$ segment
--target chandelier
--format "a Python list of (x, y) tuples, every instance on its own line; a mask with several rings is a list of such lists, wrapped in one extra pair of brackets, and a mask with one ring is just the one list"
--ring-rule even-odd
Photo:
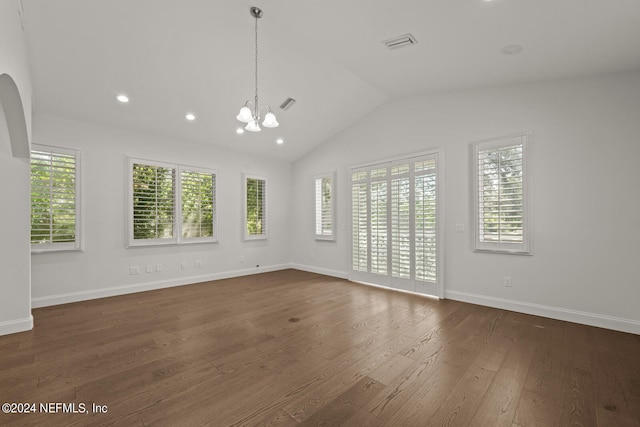
[(260, 112), (265, 108), (268, 110), (264, 117), (263, 126), (269, 128), (274, 128), (280, 125), (271, 109), (267, 104), (259, 105), (258, 90), (258, 19), (262, 17), (263, 13), (261, 9), (257, 7), (250, 7), (250, 13), (255, 19), (255, 94), (254, 101), (246, 101), (236, 118), (239, 122), (247, 123), (245, 130), (253, 132), (257, 132), (261, 131), (259, 123), (261, 117)]

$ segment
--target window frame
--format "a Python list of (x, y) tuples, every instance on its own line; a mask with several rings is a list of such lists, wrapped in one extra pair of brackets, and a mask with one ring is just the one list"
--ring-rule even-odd
[[(127, 235), (127, 248), (140, 247), (174, 245), (183, 245), (207, 243), (218, 243), (217, 176), (217, 171), (213, 169), (156, 161), (132, 157), (127, 157), (127, 181), (128, 185), (127, 196), (127, 222), (128, 226)], [(147, 166), (159, 167), (172, 169), (174, 173), (173, 213), (172, 238), (134, 239), (133, 192), (133, 170), (134, 164), (141, 164)], [(183, 192), (182, 183), (182, 171), (188, 171), (211, 174), (214, 178), (213, 192), (212, 199), (213, 203), (212, 208), (213, 213), (212, 222), (212, 230), (213, 236), (189, 238), (182, 237), (183, 218), (182, 217), (182, 196)]]
[[(242, 225), (243, 229), (242, 233), (244, 241), (261, 240), (266, 240), (268, 237), (268, 193), (267, 178), (262, 176), (250, 174), (243, 174), (243, 189), (242, 193), (243, 215)], [(260, 180), (264, 182), (263, 186), (262, 207), (263, 212), (262, 225), (262, 234), (248, 234), (248, 224), (247, 187), (248, 181), (249, 179)]]
[[(217, 199), (218, 195), (217, 190), (217, 171), (212, 169), (197, 167), (178, 165), (179, 183), (179, 195), (176, 196), (178, 201), (176, 207), (179, 213), (178, 232), (178, 239), (180, 244), (207, 243), (214, 243), (218, 242), (218, 222)], [(182, 207), (183, 203), (182, 198), (183, 194), (182, 177), (182, 172), (185, 171), (211, 175), (213, 180), (212, 187), (212, 236), (200, 237), (183, 237), (182, 235), (184, 222)]]
[[(314, 175), (315, 217), (315, 240), (328, 241), (336, 241), (336, 205), (335, 201), (336, 185), (336, 171)], [(328, 213), (331, 224), (331, 227), (328, 234), (326, 234), (322, 226), (325, 218), (323, 216), (324, 211), (322, 206), (323, 202), (319, 197), (318, 190), (318, 182), (320, 179), (320, 189), (322, 189), (322, 181), (329, 178), (330, 182), (330, 196)], [(317, 232), (320, 228), (320, 233)]]
[[(530, 165), (531, 133), (520, 133), (476, 142), (472, 144), (472, 187), (473, 209), (472, 213), (473, 241), (473, 252), (519, 255), (532, 255), (532, 247), (530, 205), (531, 179)], [(522, 242), (509, 242), (501, 241), (493, 242), (481, 241), (480, 204), (479, 156), (481, 152), (492, 150), (498, 151), (516, 145), (522, 145)]]
[[(30, 206), (30, 250), (31, 254), (35, 254), (70, 251), (83, 251), (84, 247), (83, 233), (82, 208), (82, 158), (81, 151), (77, 149), (41, 144), (32, 143), (30, 151), (30, 181), (32, 174), (32, 167), (31, 163), (34, 150), (35, 151), (47, 152), (51, 154), (69, 155), (73, 155), (75, 159), (75, 188), (74, 192), (75, 206), (75, 238), (73, 242), (57, 242), (37, 243), (35, 244), (31, 242), (32, 212), (32, 206)], [(30, 205), (32, 196), (31, 183), (30, 185)]]
[[(350, 220), (349, 224), (350, 248), (349, 280), (377, 285), (412, 292), (444, 298), (445, 270), (444, 266), (445, 234), (444, 178), (445, 157), (442, 149), (437, 148), (427, 151), (409, 154), (349, 167), (350, 203)], [(408, 280), (393, 274), (393, 243), (388, 238), (393, 235), (392, 224), (393, 204), (391, 192), (392, 188), (388, 186), (387, 225), (387, 274), (377, 274), (372, 272), (371, 252), (372, 238), (370, 232), (372, 219), (370, 214), (372, 210), (371, 183), (384, 181), (393, 183), (392, 169), (397, 166), (410, 163), (409, 177), (410, 193), (413, 197), (410, 203), (410, 242), (411, 272)], [(417, 252), (415, 246), (415, 228), (416, 224), (415, 207), (415, 177), (423, 174), (415, 170), (415, 164), (427, 160), (435, 161), (435, 169), (432, 174), (435, 178), (435, 186), (432, 193), (435, 197), (435, 213), (436, 223), (434, 228), (436, 241), (435, 256), (435, 281), (417, 279)], [(354, 206), (357, 202), (364, 210), (358, 210), (357, 216), (363, 214), (367, 218), (366, 223), (354, 220)], [(372, 178), (371, 171), (387, 168), (387, 175), (383, 178), (377, 174)], [(362, 252), (358, 243), (353, 241), (357, 238), (368, 247)], [(364, 229), (356, 228), (356, 222), (364, 224)], [(358, 266), (354, 268), (354, 258), (358, 258)], [(357, 186), (357, 200), (353, 189)], [(354, 174), (361, 175), (354, 180)]]

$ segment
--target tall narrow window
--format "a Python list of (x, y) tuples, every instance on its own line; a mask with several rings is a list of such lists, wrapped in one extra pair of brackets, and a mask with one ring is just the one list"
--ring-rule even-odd
[(440, 296), (441, 292), (439, 288), (440, 278), (438, 263), (439, 256), (438, 239), (439, 230), (437, 197), (438, 193), (437, 180), (438, 154), (429, 154), (358, 168), (351, 170), (352, 195), (351, 199), (352, 219), (352, 278), (358, 280), (395, 288)]
[(211, 242), (217, 241), (216, 198), (216, 175), (214, 171), (166, 163), (156, 162), (131, 158), (129, 162), (130, 190), (129, 196), (130, 226), (128, 246), (135, 246)]
[(320, 175), (315, 177), (315, 205), (316, 209), (315, 222), (315, 236), (317, 240), (335, 240), (334, 205), (334, 199), (335, 173)]
[(266, 179), (252, 176), (245, 176), (245, 206), (244, 229), (244, 235), (245, 239), (267, 239), (266, 204)]
[(216, 175), (211, 172), (203, 170), (185, 169), (181, 169), (181, 185), (182, 201), (181, 212), (182, 216), (181, 227), (181, 236), (183, 240), (189, 239), (216, 238), (216, 214), (215, 210), (216, 206), (215, 199), (216, 181)]
[(175, 222), (175, 192), (176, 168), (170, 165), (143, 163), (133, 162), (132, 167), (132, 196), (133, 210), (132, 214), (133, 228), (133, 241), (147, 244), (154, 243), (176, 243)]
[(475, 218), (475, 250), (506, 253), (530, 254), (529, 230), (527, 212), (527, 135), (519, 135), (474, 144)]
[(369, 234), (368, 193), (368, 171), (364, 170), (352, 171), (352, 193), (351, 197), (352, 207), (352, 270), (359, 272), (368, 272), (368, 261), (369, 247), (368, 238)]
[(80, 204), (79, 151), (38, 145), (33, 145), (31, 153), (31, 246), (32, 252), (41, 252), (61, 250), (77, 250), (81, 249), (80, 230)]

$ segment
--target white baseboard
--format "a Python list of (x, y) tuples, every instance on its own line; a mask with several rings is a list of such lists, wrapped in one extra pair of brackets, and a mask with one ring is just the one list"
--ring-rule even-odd
[(28, 318), (20, 319), (13, 320), (9, 321), (0, 322), (0, 336), (32, 330), (33, 328), (33, 317), (31, 314)]
[[(36, 308), (140, 292), (198, 283), (203, 282), (282, 270), (290, 268), (301, 270), (343, 279), (348, 279), (348, 273), (341, 271), (300, 264), (292, 263), (216, 273), (122, 286), (32, 298), (32, 308)], [(449, 290), (445, 290), (445, 298), (465, 302), (523, 313), (599, 327), (631, 333), (640, 334), (640, 321), (567, 309), (481, 295)], [(33, 326), (33, 317), (6, 322), (0, 322), (0, 335), (31, 330)]]
[(640, 321), (567, 309), (562, 308), (529, 303), (462, 292), (445, 290), (445, 298), (465, 302), (523, 313), (593, 326), (636, 334), (640, 334)]
[(315, 273), (343, 279), (348, 279), (348, 273), (335, 270), (326, 269), (318, 267), (300, 264), (293, 263), (289, 265), (291, 268), (303, 271)]
[(291, 268), (289, 264), (277, 265), (231, 271), (195, 276), (191, 276), (166, 280), (106, 288), (75, 292), (57, 295), (32, 298), (32, 308), (37, 308), (89, 300), (146, 291), (193, 284), (203, 282), (275, 271)]

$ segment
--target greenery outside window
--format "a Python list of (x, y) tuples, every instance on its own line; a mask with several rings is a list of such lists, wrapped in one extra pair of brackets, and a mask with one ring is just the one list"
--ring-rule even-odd
[(244, 180), (244, 240), (267, 239), (267, 208), (266, 179), (260, 177), (245, 175)]
[(474, 214), (475, 241), (474, 250), (492, 252), (518, 254), (531, 254), (530, 245), (528, 207), (528, 178), (527, 155), (528, 135), (515, 135), (474, 144), (473, 169), (475, 194), (474, 201)]
[(166, 163), (130, 158), (129, 163), (130, 190), (129, 201), (129, 220), (130, 228), (128, 242), (129, 246), (138, 246), (172, 244), (217, 242), (216, 199), (216, 171)]
[(31, 156), (31, 253), (72, 250), (81, 250), (80, 229), (80, 154), (78, 150), (32, 144)]

